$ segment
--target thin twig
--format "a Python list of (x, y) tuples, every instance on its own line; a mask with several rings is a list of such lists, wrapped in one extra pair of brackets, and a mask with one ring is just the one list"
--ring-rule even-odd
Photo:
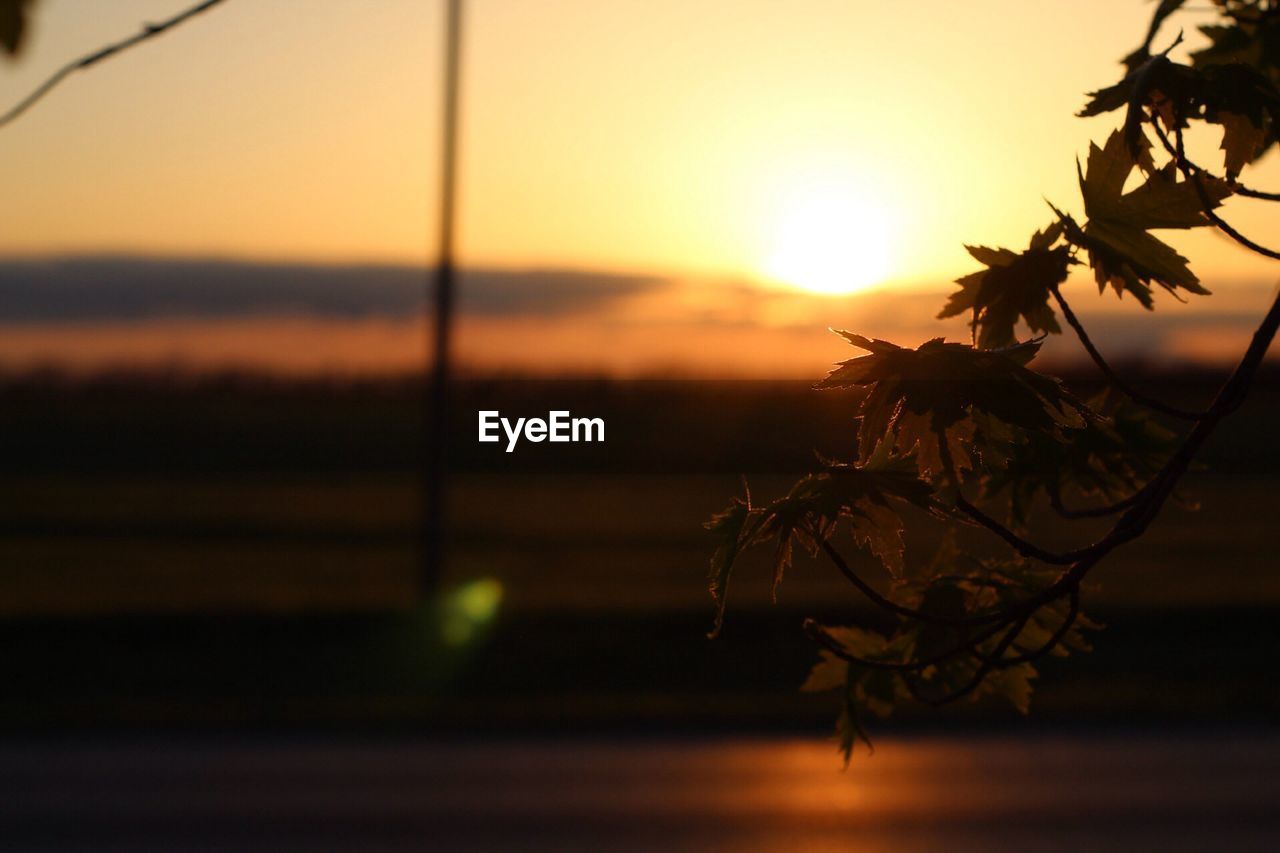
[(945, 661), (972, 649), (975, 645), (988, 639), (1003, 629), (1007, 623), (997, 623), (954, 647), (944, 652), (919, 660), (903, 662), (884, 661), (860, 656), (849, 652), (822, 626), (811, 619), (806, 619), (803, 625), (804, 630), (813, 640), (839, 658), (849, 663), (873, 669), (902, 672), (914, 672)]
[[(1185, 157), (1183, 133), (1181, 127), (1175, 127), (1175, 161), (1179, 170), (1187, 181), (1191, 182), (1199, 200), (1204, 214), (1217, 228), (1237, 242), (1256, 253), (1280, 261), (1280, 251), (1274, 250), (1260, 244), (1245, 236), (1218, 215), (1214, 209), (1214, 204), (1203, 184), (1200, 174)], [(1157, 126), (1157, 133), (1162, 132)]]
[(1085, 328), (1060, 292), (1060, 288), (1055, 284), (1050, 287), (1050, 291), (1062, 312), (1068, 324), (1075, 332), (1082, 345), (1095, 364), (1111, 384), (1135, 402), (1153, 410), (1175, 417), (1188, 420), (1198, 420), (1204, 413), (1182, 409), (1165, 403), (1138, 391), (1121, 378), (1105, 359), (1092, 341)]
[(998, 658), (979, 655), (980, 659), (991, 662), (996, 668), (1005, 668), (1019, 664), (1033, 662), (1048, 653), (1061, 644), (1074, 625), (1079, 613), (1080, 599), (1078, 586), (1072, 588), (1069, 594), (1069, 602), (1068, 611), (1062, 622), (1047, 641), (1037, 648), (1011, 656)]
[(1071, 565), (1088, 555), (1088, 549), (1064, 553), (1051, 552), (1038, 546), (1015, 533), (967, 500), (961, 490), (961, 485), (947, 441), (945, 429), (938, 429), (936, 437), (939, 447), (939, 454), (944, 471), (956, 490), (955, 505), (967, 517), (998, 536), (1024, 557), (1055, 565)]
[(1053, 565), (1072, 565), (1089, 554), (1090, 549), (1083, 549), (1062, 553), (1049, 551), (1023, 538), (967, 500), (964, 496), (957, 493), (956, 506), (967, 517), (996, 535), (1022, 556)]
[(888, 598), (877, 591), (854, 571), (829, 541), (824, 539), (819, 545), (847, 580), (857, 588), (873, 603), (897, 615), (927, 623), (951, 627), (960, 627), (989, 624), (993, 622), (1007, 621), (1008, 613), (997, 613), (979, 614), (967, 617), (942, 617), (902, 605)]
[(1047, 489), (1051, 507), (1062, 517), (1071, 520), (1076, 520), (1103, 517), (1119, 513), (1132, 506), (1140, 499), (1143, 489), (1126, 498), (1108, 505), (1083, 509), (1074, 509), (1066, 507), (1062, 499), (1060, 489), (1055, 485)]
[(1181, 161), (1206, 178), (1223, 182), (1229, 185), (1235, 195), (1268, 201), (1280, 201), (1280, 193), (1258, 190), (1245, 185), (1233, 178), (1215, 176), (1210, 170), (1206, 169), (1185, 156), (1185, 151), (1181, 156), (1156, 120), (1152, 124), (1158, 138), (1169, 155)]
[(44, 97), (65, 79), (75, 72), (86, 69), (114, 55), (155, 37), (224, 1), (222, 0), (205, 0), (183, 12), (158, 24), (144, 25), (142, 31), (129, 38), (106, 46), (64, 65), (29, 94), (0, 116), (0, 129), (14, 121)]
[(1021, 616), (1008, 630), (996, 646), (990, 661), (984, 659), (969, 681), (949, 693), (936, 697), (928, 697), (921, 692), (918, 684), (914, 683), (911, 678), (904, 678), (909, 691), (915, 699), (931, 706), (938, 706), (950, 703), (967, 695), (975, 690), (996, 666), (995, 661), (1000, 659), (1024, 628), (1028, 620), (1029, 616)]

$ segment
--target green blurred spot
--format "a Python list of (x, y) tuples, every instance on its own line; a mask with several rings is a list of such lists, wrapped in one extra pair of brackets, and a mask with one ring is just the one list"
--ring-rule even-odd
[(441, 638), (446, 645), (457, 647), (467, 645), (494, 619), (501, 603), (503, 589), (501, 583), (494, 579), (484, 578), (469, 582), (455, 589), (446, 595), (442, 610), (441, 627)]

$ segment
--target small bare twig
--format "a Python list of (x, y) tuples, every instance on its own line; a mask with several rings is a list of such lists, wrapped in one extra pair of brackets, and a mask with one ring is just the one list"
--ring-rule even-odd
[(74, 73), (88, 68), (110, 57), (164, 33), (191, 18), (219, 4), (224, 0), (206, 0), (158, 24), (148, 24), (138, 33), (131, 37), (104, 47), (64, 65), (29, 94), (0, 116), (0, 129), (11, 123), (32, 107), (65, 79)]
[(971, 678), (964, 684), (952, 691), (937, 697), (928, 697), (909, 676), (903, 679), (911, 695), (918, 701), (935, 707), (953, 702), (973, 692), (996, 666), (995, 662), (1001, 658), (1024, 628), (1029, 618), (1028, 616), (1021, 616), (1010, 626), (997, 645), (990, 660), (983, 660)]
[(945, 429), (939, 429), (936, 436), (939, 447), (939, 454), (944, 471), (956, 490), (955, 506), (968, 518), (998, 536), (1023, 557), (1054, 565), (1070, 565), (1087, 556), (1089, 549), (1063, 553), (1052, 552), (1042, 548), (1020, 536), (967, 500), (961, 490), (961, 485), (948, 444)]
[[(1175, 145), (1173, 151), (1176, 165), (1187, 181), (1191, 182), (1199, 200), (1204, 214), (1218, 229), (1241, 245), (1260, 255), (1280, 261), (1280, 251), (1274, 250), (1260, 244), (1244, 235), (1219, 216), (1214, 209), (1214, 204), (1203, 184), (1201, 173), (1185, 156), (1183, 131), (1181, 127), (1175, 127)], [(1163, 137), (1165, 132), (1160, 128), (1158, 118), (1153, 117), (1152, 124), (1159, 136)]]
[(1005, 668), (1019, 664), (1032, 662), (1049, 653), (1063, 641), (1074, 625), (1079, 614), (1080, 599), (1078, 585), (1070, 589), (1068, 611), (1062, 622), (1047, 641), (1037, 648), (1011, 656), (997, 658), (979, 655), (981, 659), (990, 662), (995, 668)]
[(902, 605), (883, 595), (857, 574), (828, 540), (823, 539), (819, 545), (845, 578), (860, 591), (874, 604), (897, 615), (922, 622), (951, 627), (959, 627), (990, 624), (994, 622), (1007, 621), (1008, 617), (1003, 611), (956, 618), (942, 617)]
[(1235, 179), (1215, 176), (1211, 171), (1204, 168), (1185, 156), (1185, 151), (1181, 156), (1157, 121), (1153, 121), (1152, 124), (1158, 139), (1168, 154), (1181, 161), (1204, 177), (1213, 180), (1218, 180), (1228, 184), (1236, 195), (1267, 201), (1280, 201), (1280, 193), (1258, 190), (1247, 186)]
[(1060, 490), (1055, 485), (1047, 490), (1051, 507), (1063, 518), (1074, 520), (1103, 517), (1119, 513), (1130, 507), (1139, 500), (1145, 488), (1124, 499), (1108, 505), (1083, 509), (1077, 509), (1069, 508), (1064, 504)]
[(1197, 420), (1204, 414), (1172, 406), (1138, 391), (1118, 375), (1102, 355), (1091, 339), (1083, 325), (1060, 292), (1060, 288), (1055, 284), (1050, 287), (1050, 291), (1062, 312), (1068, 324), (1075, 332), (1082, 345), (1095, 364), (1111, 384), (1135, 402), (1146, 407), (1164, 414), (1187, 420)]
[(978, 644), (988, 639), (1001, 631), (1007, 623), (997, 623), (949, 649), (928, 658), (905, 662), (885, 661), (864, 657), (850, 653), (839, 644), (824, 627), (811, 619), (806, 619), (803, 625), (805, 631), (813, 640), (839, 658), (849, 663), (872, 669), (902, 672), (915, 672), (946, 661), (971, 650)]

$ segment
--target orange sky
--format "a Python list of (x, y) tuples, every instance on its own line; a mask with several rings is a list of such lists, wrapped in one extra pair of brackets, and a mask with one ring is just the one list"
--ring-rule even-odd
[[(922, 2), (912, 5), (844, 0), (470, 0), (465, 64), (461, 247), (467, 265), (632, 270), (680, 276), (691, 282), (784, 280), (814, 288), (948, 289), (948, 281), (974, 268), (961, 243), (1021, 245), (1049, 216), (1044, 197), (1079, 212), (1073, 158), (1117, 123), (1115, 117), (1075, 120), (1086, 90), (1114, 81), (1118, 58), (1140, 41), (1151, 5), (1133, 0)], [(439, 78), (440, 3), (417, 0), (227, 0), (226, 4), (158, 40), (75, 77), (0, 137), (1, 256), (24, 256), (94, 252), (338, 262), (422, 263), (429, 255)], [(187, 6), (174, 0), (41, 0), (29, 49), (19, 63), (0, 63), (0, 93), (11, 101), (63, 61)], [(1212, 289), (1271, 282), (1275, 271), (1205, 230), (1171, 237)], [(1267, 233), (1266, 210), (1233, 200), (1227, 210), (1246, 232)], [(1280, 185), (1275, 159), (1262, 164), (1254, 183)], [(682, 358), (678, 347), (653, 354), (653, 364)], [(1198, 149), (1213, 160), (1218, 139), (1205, 138)], [(662, 322), (680, 322), (677, 298)]]

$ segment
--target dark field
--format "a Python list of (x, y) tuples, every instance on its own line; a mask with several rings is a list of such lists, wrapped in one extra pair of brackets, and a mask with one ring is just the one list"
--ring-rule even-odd
[[(508, 727), (826, 727), (833, 712), (828, 698), (797, 693), (814, 652), (798, 629), (802, 616), (856, 614), (857, 598), (825, 565), (801, 561), (771, 604), (763, 558), (745, 564), (731, 591), (731, 614), (723, 637), (709, 642), (710, 604), (704, 588), (708, 548), (700, 523), (739, 488), (738, 473), (749, 472), (756, 497), (772, 497), (809, 466), (814, 448), (832, 456), (849, 453), (853, 398), (809, 391), (802, 383), (469, 381), (458, 388), (448, 590), (483, 579), (500, 583), (501, 603), (489, 614), (498, 585), (482, 585), (481, 612), (462, 637), (444, 637), (451, 598), (418, 607), (416, 593), (420, 395), (412, 382), (284, 383), (251, 377), (102, 377), (78, 382), (48, 376), (11, 379), (3, 387), (0, 442), (6, 448), (5, 510), (0, 518), (0, 659), (6, 676), (0, 714), (12, 725), (277, 725)], [(913, 725), (1018, 721), (1015, 726), (1082, 721), (1272, 721), (1280, 700), (1274, 675), (1280, 576), (1275, 571), (1280, 382), (1269, 374), (1244, 410), (1221, 431), (1186, 495), (1202, 502), (1198, 512), (1172, 506), (1149, 534), (1098, 571), (1085, 608), (1109, 626), (1095, 637), (1096, 652), (1046, 666), (1029, 722), (1000, 709), (967, 706), (914, 720)], [(549, 407), (602, 417), (608, 422), (605, 445), (478, 445), (474, 437), (477, 408), (544, 415)], [(1213, 394), (1214, 376), (1148, 380), (1173, 398), (1206, 400)], [(931, 541), (908, 540), (908, 558), (927, 559)], [(1067, 531), (1045, 528), (1048, 537), (1069, 541)]]

